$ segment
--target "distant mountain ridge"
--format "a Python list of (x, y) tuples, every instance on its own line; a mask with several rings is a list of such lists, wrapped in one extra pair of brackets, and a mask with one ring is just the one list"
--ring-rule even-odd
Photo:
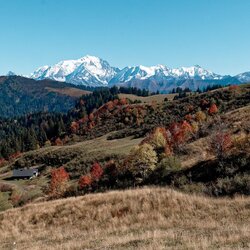
[(52, 66), (44, 66), (39, 68), (29, 76), (32, 78), (38, 80), (49, 79), (67, 82), (77, 85), (98, 86), (106, 86), (121, 85), (147, 89), (151, 91), (155, 91), (168, 92), (177, 87), (187, 87), (193, 90), (197, 89), (198, 87), (202, 89), (210, 85), (219, 84), (223, 85), (232, 84), (241, 84), (239, 83), (250, 81), (250, 72), (243, 73), (235, 76), (225, 75), (220, 75), (205, 69), (197, 65), (189, 67), (183, 67), (171, 69), (164, 65), (159, 65), (148, 67), (140, 65), (131, 67), (129, 66), (122, 69), (112, 66), (106, 61), (95, 56), (88, 55), (76, 60), (68, 60), (62, 61)]
[(46, 79), (39, 82), (33, 79), (16, 76), (10, 75), (12, 76), (0, 76), (0, 117), (10, 117), (21, 116), (27, 114), (39, 112), (59, 112), (66, 113), (70, 109), (74, 107), (77, 99), (81, 96), (90, 92), (80, 89), (84, 87), (77, 86), (70, 84), (62, 82), (57, 82), (53, 80)]
[(108, 83), (116, 74), (119, 70), (116, 68), (110, 66), (108, 62), (97, 57), (87, 55), (87, 56), (81, 58), (76, 60), (70, 60), (62, 61), (58, 63), (53, 66), (45, 66), (38, 68), (35, 72), (31, 74), (31, 78), (38, 80), (42, 80), (47, 78), (52, 79), (58, 81), (63, 81), (71, 83), (78, 85), (82, 85), (97, 86), (108, 85)]

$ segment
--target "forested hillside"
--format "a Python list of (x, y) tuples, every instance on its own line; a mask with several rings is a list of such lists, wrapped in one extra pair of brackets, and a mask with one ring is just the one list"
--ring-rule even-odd
[[(204, 193), (208, 195), (233, 195), (237, 193), (246, 194), (250, 192), (249, 177), (250, 123), (249, 117), (250, 91), (250, 85), (232, 86), (202, 93), (192, 93), (186, 97), (168, 101), (140, 103), (123, 98), (118, 98), (119, 90), (116, 88), (95, 90), (92, 94), (81, 97), (73, 109), (66, 114), (37, 113), (14, 120), (7, 119), (1, 122), (1, 159), (2, 173), (15, 168), (31, 167), (38, 166), (42, 173), (38, 180), (32, 182), (42, 195), (49, 194), (49, 198), (76, 195), (112, 189), (128, 188), (135, 185), (140, 186), (152, 184), (157, 185), (169, 185), (188, 192)], [(24, 192), (19, 200), (18, 205), (33, 199), (28, 192)], [(63, 183), (57, 183), (58, 176), (63, 178)], [(50, 181), (55, 184), (57, 188), (47, 185)], [(71, 178), (71, 184), (64, 186)]]
[(59, 112), (66, 113), (69, 109), (73, 108), (77, 99), (81, 96), (90, 92), (78, 88), (73, 85), (65, 83), (58, 82), (50, 80), (36, 81), (35, 80), (18, 76), (0, 76), (0, 117), (19, 117), (23, 115), (38, 112)]
[[(76, 98), (69, 99), (72, 106), (74, 100), (74, 106), (66, 112), (41, 112), (30, 114), (24, 109), (25, 115), (18, 117), (14, 119), (10, 118), (4, 118), (0, 119), (0, 134), (1, 138), (0, 145), (0, 159), (3, 158), (7, 159), (21, 152), (32, 150), (45, 146), (54, 145), (60, 145), (68, 141), (68, 136), (72, 135), (72, 130), (77, 121), (87, 116), (92, 117), (92, 112), (98, 110), (101, 106), (110, 101), (119, 100), (118, 94), (123, 93), (137, 94), (141, 96), (148, 96), (151, 94), (147, 91), (134, 88), (121, 88), (113, 87), (111, 88), (97, 88), (96, 90), (92, 89), (93, 93), (80, 90), (79, 94), (86, 93), (79, 98)], [(60, 110), (66, 109), (68, 103), (60, 103), (67, 98), (72, 98), (64, 95), (60, 96), (56, 93), (55, 94), (59, 105)], [(55, 90), (55, 85), (58, 91), (64, 88), (59, 89), (58, 82), (52, 82), (49, 86)], [(44, 100), (45, 101), (53, 95), (53, 93), (49, 93)], [(27, 97), (28, 103), (34, 103), (31, 99)], [(25, 86), (21, 88), (23, 92), (28, 86), (24, 85)], [(13, 104), (9, 104), (8, 108), (14, 108)], [(35, 84), (43, 84), (43, 80)], [(37, 91), (42, 87), (38, 85), (38, 90), (32, 90)], [(129, 103), (137, 102), (136, 100), (134, 101), (129, 101)], [(31, 85), (35, 81), (31, 80)], [(36, 92), (38, 96), (41, 93)], [(125, 99), (122, 101), (128, 103)]]

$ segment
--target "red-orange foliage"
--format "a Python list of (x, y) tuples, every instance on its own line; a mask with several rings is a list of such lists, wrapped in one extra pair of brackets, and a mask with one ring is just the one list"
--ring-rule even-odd
[(77, 132), (79, 129), (79, 124), (77, 122), (73, 121), (71, 124), (70, 128), (72, 133), (77, 133)]
[(55, 141), (55, 145), (60, 146), (64, 145), (63, 144), (63, 141), (59, 138), (58, 137)]
[(121, 98), (120, 101), (121, 106), (122, 105), (126, 105), (127, 103), (127, 99), (125, 98)]
[(88, 120), (88, 115), (85, 115), (81, 120), (80, 118), (79, 123), (84, 123), (88, 121), (89, 119)]
[(187, 121), (184, 121), (180, 123), (174, 123), (170, 126), (169, 130), (171, 134), (172, 138), (171, 143), (177, 147), (178, 147), (184, 143), (188, 138), (189, 135), (193, 132), (193, 128), (192, 127)]
[(114, 105), (113, 101), (108, 101), (110, 102), (107, 102), (105, 106), (106, 106), (106, 108), (110, 111), (114, 109)]
[(194, 118), (193, 117), (191, 114), (187, 114), (186, 116), (185, 114), (185, 119), (189, 121), (190, 121)]
[(103, 170), (99, 163), (97, 163), (97, 162), (93, 164), (91, 168), (90, 175), (91, 173), (92, 180), (94, 180), (95, 181), (100, 179), (103, 174)]
[(237, 85), (230, 85), (229, 88), (230, 91), (234, 91), (239, 89), (239, 86)]
[(230, 134), (228, 133), (223, 132), (219, 132), (213, 137), (211, 145), (212, 149), (217, 155), (219, 157), (223, 156), (232, 146), (232, 139)]
[(184, 132), (181, 130), (177, 132), (173, 134), (172, 133), (173, 139), (173, 144), (177, 146), (177, 147), (184, 143), (185, 141), (185, 139)]
[(191, 125), (185, 120), (181, 123), (181, 130), (183, 130), (183, 131), (187, 136), (188, 133), (192, 133), (193, 131), (193, 129)]
[(176, 134), (180, 133), (180, 127), (178, 123), (172, 123), (169, 128), (169, 130), (172, 136), (176, 135)]
[(59, 167), (61, 168), (53, 169), (51, 172), (51, 177), (50, 190), (50, 194), (53, 196), (59, 197), (60, 196), (63, 194), (66, 188), (66, 185), (69, 179), (69, 175), (67, 172), (64, 168), (65, 167)]
[(15, 159), (21, 156), (22, 155), (21, 152), (17, 151), (19, 152), (17, 152), (13, 154), (8, 158), (12, 159)]
[(79, 188), (82, 189), (91, 185), (92, 183), (92, 179), (90, 175), (83, 175), (85, 176), (81, 176), (78, 182)]
[(88, 127), (89, 129), (93, 129), (95, 125), (95, 122), (93, 121), (89, 123)]
[(212, 104), (209, 109), (208, 112), (210, 114), (214, 114), (218, 112), (218, 109), (216, 104)]

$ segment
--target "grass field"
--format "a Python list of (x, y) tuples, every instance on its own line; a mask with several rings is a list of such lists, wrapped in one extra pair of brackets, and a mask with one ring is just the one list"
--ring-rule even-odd
[[(45, 147), (34, 151), (30, 151), (24, 154), (21, 158), (31, 162), (39, 162), (39, 159), (58, 159), (60, 164), (60, 159), (64, 162), (67, 167), (74, 163), (82, 160), (89, 161), (94, 161), (109, 155), (124, 155), (128, 154), (132, 147), (139, 144), (143, 138), (136, 139), (132, 139), (132, 137), (128, 137), (120, 139), (112, 140), (107, 140), (107, 135), (90, 140), (73, 143), (75, 144), (70, 145), (60, 146), (55, 146)], [(63, 160), (67, 158), (70, 160), (67, 162), (65, 162)]]
[(92, 194), (81, 197), (64, 199), (43, 203), (32, 204), (18, 209), (12, 209), (0, 214), (0, 249), (7, 249), (134, 249), (250, 249), (250, 198), (239, 197), (232, 199), (214, 199), (184, 194), (166, 188), (144, 188), (135, 190), (115, 191), (107, 193)]
[(131, 94), (119, 94), (119, 98), (127, 98), (133, 101), (138, 100), (139, 100), (144, 103), (152, 103), (150, 102), (155, 101), (159, 103), (162, 103), (166, 97), (169, 100), (173, 100), (174, 96), (178, 95), (176, 94), (163, 94), (148, 96), (146, 97), (138, 96)]
[[(87, 167), (92, 165), (96, 161), (101, 161), (110, 155), (114, 156), (115, 155), (120, 156), (128, 154), (132, 147), (140, 143), (141, 139), (133, 139), (129, 137), (117, 140), (106, 140), (107, 135), (96, 139), (79, 142), (72, 145), (62, 146), (56, 146), (46, 147), (25, 153), (16, 161), (22, 162), (24, 167), (43, 167), (39, 177), (31, 180), (14, 180), (8, 179), (13, 173), (9, 170), (14, 167), (15, 162), (13, 162), (1, 169), (0, 176), (0, 185), (6, 184), (12, 188), (17, 193), (23, 195), (28, 199), (32, 201), (45, 195), (43, 192), (48, 185), (49, 179), (49, 175), (51, 167), (65, 166), (71, 173), (73, 178), (75, 178), (73, 182), (78, 180), (78, 175), (84, 174), (87, 170)], [(0, 211), (12, 207), (10, 197), (10, 193), (4, 192), (0, 197)]]
[(72, 88), (68, 87), (59, 89), (60, 88), (55, 88), (47, 87), (44, 89), (46, 89), (50, 92), (55, 92), (60, 94), (67, 95), (73, 97), (81, 97), (82, 95), (86, 95), (92, 93), (89, 91), (87, 91), (76, 88)]

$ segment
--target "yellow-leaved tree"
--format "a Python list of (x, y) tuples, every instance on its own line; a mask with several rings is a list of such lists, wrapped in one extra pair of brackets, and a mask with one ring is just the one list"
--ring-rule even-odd
[(134, 147), (125, 161), (125, 165), (126, 169), (130, 171), (133, 175), (134, 177), (145, 178), (148, 174), (149, 173), (156, 168), (157, 159), (157, 155), (154, 149), (150, 144), (144, 143), (144, 144), (137, 146)]

